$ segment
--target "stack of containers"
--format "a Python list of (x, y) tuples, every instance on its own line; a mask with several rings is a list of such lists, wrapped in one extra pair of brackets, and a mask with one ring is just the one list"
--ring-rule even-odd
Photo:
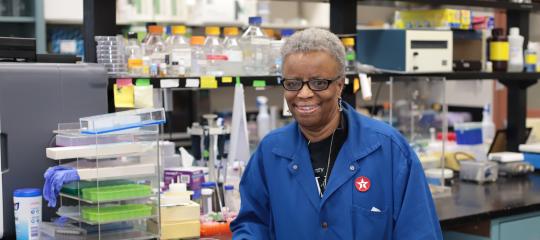
[(127, 69), (125, 52), (125, 48), (122, 36), (96, 36), (95, 40), (97, 44), (96, 48), (96, 52), (97, 62), (104, 65), (110, 75), (116, 75), (118, 76), (127, 74)]
[(525, 161), (533, 165), (536, 170), (540, 169), (540, 143), (535, 143), (531, 144), (523, 144), (519, 145), (519, 151), (523, 153), (524, 157), (524, 161)]

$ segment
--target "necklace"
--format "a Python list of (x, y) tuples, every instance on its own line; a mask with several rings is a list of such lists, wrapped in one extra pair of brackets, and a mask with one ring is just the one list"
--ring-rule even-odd
[[(323, 185), (324, 189), (326, 189), (328, 176), (329, 169), (331, 157), (332, 148), (333, 146), (333, 142), (335, 131), (335, 129), (333, 133), (332, 132), (331, 140), (328, 157), (327, 160), (327, 166), (325, 170), (325, 177), (323, 181)], [(322, 198), (323, 196), (323, 194), (321, 190), (319, 188), (320, 197)], [(311, 141), (308, 141), (308, 145), (309, 145)], [(318, 181), (317, 184), (319, 184)]]

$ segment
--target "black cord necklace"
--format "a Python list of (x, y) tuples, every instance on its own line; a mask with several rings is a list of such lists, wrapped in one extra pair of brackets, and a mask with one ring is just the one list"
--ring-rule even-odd
[[(328, 176), (331, 159), (331, 155), (332, 151), (333, 143), (335, 132), (336, 131), (335, 129), (331, 136), (331, 139), (329, 151), (327, 161), (327, 166), (325, 170), (325, 176), (323, 182), (323, 188), (326, 189)], [(321, 186), (319, 186), (319, 182), (317, 180), (317, 184), (319, 192), (321, 198), (323, 197), (323, 193), (321, 189)], [(308, 143), (308, 147), (310, 145), (311, 141), (309, 139)]]

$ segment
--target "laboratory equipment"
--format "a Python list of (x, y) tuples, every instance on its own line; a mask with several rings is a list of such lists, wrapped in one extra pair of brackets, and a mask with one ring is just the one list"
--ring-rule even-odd
[(523, 57), (524, 57), (523, 47), (524, 41), (524, 37), (519, 34), (519, 27), (511, 27), (510, 30), (510, 34), (508, 35), (509, 51), (508, 72), (522, 72), (524, 68), (524, 61)]
[(499, 28), (492, 29), (492, 33), (491, 37), (487, 39), (489, 52), (488, 55), (489, 56), (488, 60), (492, 63), (492, 70), (495, 72), (505, 72), (508, 70), (509, 52), (509, 45), (507, 37), (503, 33), (503, 29)]
[(532, 47), (533, 44), (530, 41), (527, 46), (527, 50), (525, 52), (525, 71), (528, 72), (536, 72), (537, 58), (537, 53)]
[(447, 168), (443, 169), (439, 168), (433, 168), (429, 169), (426, 169), (425, 172), (426, 179), (429, 184), (438, 185), (443, 185), (440, 179), (444, 179), (444, 186), (448, 186), (452, 185), (452, 180), (454, 176), (454, 174), (452, 170)]
[(207, 64), (206, 75), (218, 76), (222, 76), (224, 72), (223, 69), (223, 63), (227, 61), (226, 55), (224, 55), (224, 51), (223, 46), (219, 38), (220, 32), (220, 27), (210, 26), (205, 28), (205, 31), (207, 36), (205, 40), (204, 46), (204, 50), (207, 60)]
[(96, 48), (96, 52), (97, 62), (105, 67), (110, 75), (123, 75), (127, 74), (128, 70), (126, 63), (126, 59), (127, 59), (125, 50), (124, 41), (122, 36), (95, 36), (95, 40), (97, 44)]
[[(386, 83), (381, 83), (380, 88), (384, 88), (389, 100), (383, 103), (384, 108), (381, 115), (381, 120), (386, 122), (398, 130), (408, 141), (420, 159), (429, 159), (429, 166), (435, 167), (441, 169), (447, 168), (445, 160), (449, 150), (449, 140), (446, 98), (446, 79), (439, 77), (427, 77), (407, 78), (407, 81), (401, 81), (398, 76), (390, 77)], [(442, 185), (429, 184), (433, 198), (445, 197), (451, 195), (451, 189), (445, 185), (444, 179), (439, 180)], [(441, 138), (431, 142), (435, 133), (441, 133)], [(377, 104), (379, 94), (376, 94), (373, 101)], [(438, 164), (433, 162), (438, 160)], [(381, 107), (376, 104), (373, 106)]]
[(186, 31), (186, 27), (182, 25), (177, 26), (172, 26), (171, 29), (173, 35), (166, 40), (167, 47), (170, 54), (170, 59), (171, 69), (170, 74), (173, 76), (183, 76), (190, 72), (191, 64), (191, 48), (188, 40), (185, 36)]
[(492, 112), (490, 104), (486, 104), (484, 107), (483, 111), (482, 124), (482, 138), (483, 142), (487, 143), (491, 143), (492, 142), (494, 137), (495, 137), (495, 125), (492, 119), (492, 117), (491, 112)]
[(265, 135), (269, 133), (272, 129), (271, 128), (269, 111), (267, 103), (268, 102), (268, 98), (264, 96), (258, 96), (257, 99), (257, 104), (259, 108), (259, 112), (257, 116), (257, 134), (259, 141), (262, 141)]
[(22, 189), (18, 189), (13, 192), (14, 210), (16, 233), (17, 239), (34, 240), (40, 239), (40, 224), (42, 220), (42, 216), (41, 211), (42, 207), (41, 194), (41, 189), (37, 188), (26, 188)]
[[(197, 123), (193, 123), (192, 127), (188, 127), (187, 132), (192, 136), (193, 149), (201, 150), (198, 154), (196, 151), (193, 152), (194, 156), (200, 156), (200, 158), (195, 160), (199, 166), (208, 166), (209, 177), (208, 181), (218, 181), (225, 182), (221, 179), (226, 179), (226, 170), (223, 175), (221, 172), (223, 169), (227, 169), (227, 163), (226, 158), (224, 155), (224, 140), (219, 141), (219, 138), (224, 139), (230, 134), (230, 130), (228, 127), (220, 126), (216, 123), (217, 115), (211, 114), (205, 114), (203, 116), (207, 124), (202, 126)], [(193, 139), (197, 139), (197, 141), (193, 141)], [(207, 162), (202, 161), (207, 159)]]
[[(75, 221), (77, 226), (88, 225), (97, 227), (96, 231), (88, 233), (88, 238), (95, 239), (153, 239), (159, 237), (159, 231), (153, 232), (148, 229), (149, 220), (159, 221), (159, 169), (160, 162), (159, 139), (159, 125), (165, 123), (164, 109), (139, 109), (80, 118), (78, 134), (71, 129), (57, 129), (58, 134), (70, 134), (89, 135), (94, 137), (94, 144), (81, 146), (48, 148), (47, 156), (59, 163), (59, 167), (66, 168), (70, 171), (75, 171), (80, 180), (72, 179), (70, 184), (62, 183), (68, 189), (60, 191), (60, 201), (62, 211), (57, 211), (58, 215)], [(121, 229), (106, 231), (105, 225), (122, 222), (129, 225)], [(109, 135), (115, 135), (124, 141), (110, 143)], [(101, 136), (106, 136), (106, 143), (101, 142)], [(71, 126), (62, 123), (61, 127)]]
[(213, 200), (212, 196), (214, 192), (214, 190), (209, 188), (204, 188), (202, 189), (201, 204), (201, 214), (204, 215), (209, 213), (213, 211)]
[(444, 8), (440, 9), (417, 9), (397, 11), (395, 15), (395, 28), (432, 29), (436, 28), (441, 29), (471, 29), (473, 25), (471, 16), (472, 12), (471, 10), (461, 9)]
[(227, 61), (224, 62), (223, 67), (224, 72), (226, 75), (239, 76), (243, 74), (243, 69), (242, 65), (243, 59), (243, 55), (238, 38), (238, 27), (227, 27), (223, 29), (225, 38), (223, 43), (224, 47), (224, 54), (227, 58)]
[(362, 63), (372, 65), (378, 68), (388, 70), (410, 72), (451, 72), (453, 59), (453, 35), (452, 31), (440, 30), (389, 30), (367, 29), (358, 31), (358, 43), (356, 46), (357, 60)]
[(132, 129), (136, 132), (142, 128), (144, 131), (144, 127), (147, 126), (165, 123), (165, 111), (161, 108), (159, 109), (147, 108), (145, 109), (139, 109), (127, 111), (117, 112), (109, 114), (100, 115), (80, 118), (81, 129), (81, 133), (86, 134), (101, 134)]
[(508, 177), (513, 176), (522, 176), (534, 172), (535, 168), (532, 164), (522, 161), (517, 162), (499, 163), (498, 168), (498, 172), (499, 176), (504, 176)]
[[(13, 198), (12, 194), (15, 189), (24, 187), (41, 188), (44, 183), (43, 172), (54, 163), (46, 160), (44, 147), (55, 144), (50, 143), (54, 135), (50, 132), (50, 128), (60, 122), (72, 121), (86, 115), (101, 114), (107, 112), (107, 74), (103, 66), (96, 64), (56, 64), (34, 63), (0, 63), (0, 116), (2, 179), (2, 190), (3, 196), (0, 200), (3, 221), (0, 225), (5, 239), (15, 239), (14, 210)], [(44, 207), (42, 212), (43, 220), (49, 220), (54, 213), (53, 209)]]
[(524, 160), (524, 156), (523, 153), (509, 152), (498, 152), (496, 153), (491, 153), (488, 155), (488, 159), (492, 161), (501, 162), (501, 163), (516, 162), (522, 161)]
[(128, 33), (128, 42), (126, 47), (126, 51), (127, 63), (128, 74), (136, 76), (141, 76), (143, 73), (143, 64), (142, 57), (143, 55), (142, 50), (138, 42), (138, 37), (137, 33), (133, 32), (129, 32), (131, 33)]
[(253, 75), (265, 75), (269, 73), (268, 66), (268, 54), (270, 50), (270, 40), (263, 32), (260, 27), (262, 23), (262, 17), (249, 17), (249, 26), (242, 36), (240, 40), (243, 49), (244, 67), (244, 73), (249, 73)]
[(191, 39), (191, 48), (192, 46), (191, 53), (192, 64), (191, 67), (191, 72), (188, 74), (192, 76), (197, 76), (204, 75), (206, 72), (207, 65), (207, 61), (205, 53), (203, 47), (205, 39), (203, 36), (192, 36)]
[(164, 171), (164, 186), (165, 190), (169, 189), (169, 185), (174, 182), (185, 183), (188, 189), (194, 192), (193, 199), (199, 199), (201, 192), (201, 185), (205, 180), (204, 174), (207, 169), (202, 167), (181, 167), (179, 168), (166, 168)]
[[(201, 210), (200, 205), (190, 200), (190, 195), (194, 193), (191, 191), (187, 191), (186, 183), (180, 183), (178, 179), (177, 182), (169, 184), (169, 190), (165, 192), (161, 195), (161, 218), (159, 224), (161, 231), (160, 239), (199, 238), (200, 214)], [(158, 224), (153, 221), (149, 224), (149, 228), (158, 228)]]
[(457, 123), (454, 125), (454, 129), (456, 134), (456, 138), (457, 144), (468, 145), (482, 144), (483, 142), (482, 135), (483, 137), (482, 130), (482, 123), (478, 122), (468, 122), (466, 123)]
[(355, 39), (352, 37), (342, 38), (342, 42), (345, 47), (346, 59), (347, 62), (346, 69), (347, 72), (356, 72), (356, 53), (354, 47), (355, 43)]
[(152, 64), (159, 64), (165, 62), (165, 56), (167, 52), (167, 48), (162, 38), (163, 31), (163, 27), (156, 25), (148, 26), (148, 32), (146, 41), (143, 42), (145, 51), (145, 55), (150, 57)]
[(237, 205), (237, 201), (235, 193), (235, 189), (233, 185), (225, 185), (224, 187), (224, 191), (225, 205), (228, 209), (229, 211), (233, 212), (237, 212), (239, 209)]
[(536, 143), (534, 144), (523, 144), (519, 145), (519, 151), (523, 152), (525, 161), (531, 164), (536, 168), (534, 169), (540, 169), (540, 144)]
[(459, 176), (461, 180), (473, 181), (481, 184), (488, 182), (495, 182), (498, 177), (498, 164), (494, 162), (488, 161), (462, 161), (461, 163), (460, 172)]

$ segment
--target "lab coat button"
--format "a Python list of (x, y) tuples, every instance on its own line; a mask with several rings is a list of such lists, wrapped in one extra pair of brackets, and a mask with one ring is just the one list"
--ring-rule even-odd
[(295, 164), (292, 166), (293, 170), (296, 170), (294, 171), (298, 170), (298, 165), (296, 164)]
[(327, 229), (328, 227), (328, 223), (327, 222), (323, 222), (321, 225), (321, 226), (323, 229)]
[(355, 166), (354, 165), (350, 165), (349, 168), (350, 171), (355, 171)]

